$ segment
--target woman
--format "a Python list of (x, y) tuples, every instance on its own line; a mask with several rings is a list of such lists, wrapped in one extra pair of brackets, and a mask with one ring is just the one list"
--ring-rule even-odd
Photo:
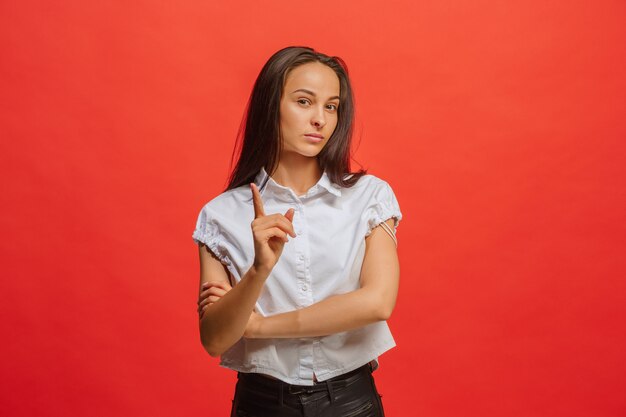
[(350, 149), (354, 111), (352, 92), (345, 64), (339, 57), (330, 57), (306, 47), (287, 47), (275, 53), (262, 68), (253, 88), (247, 110), (240, 155), (227, 189), (201, 209), (192, 238), (199, 244), (201, 283), (198, 305), (202, 345), (212, 357), (221, 356), (220, 365), (238, 372), (230, 416), (384, 416), (383, 405), (371, 373), (378, 367), (378, 356), (396, 345), (386, 322), (394, 308), (400, 275), (395, 232), (402, 215), (390, 184), (364, 171), (350, 173)]

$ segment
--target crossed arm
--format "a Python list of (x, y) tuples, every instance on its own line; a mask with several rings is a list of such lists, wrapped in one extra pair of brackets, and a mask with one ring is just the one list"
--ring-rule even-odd
[[(310, 306), (301, 309), (266, 317), (261, 316), (253, 312), (246, 328), (245, 338), (288, 338), (321, 336), (359, 328), (374, 322), (388, 319), (395, 305), (399, 284), (399, 264), (395, 241), (379, 226), (373, 229), (371, 234), (366, 239), (366, 248), (360, 276), (360, 288), (352, 292), (332, 296)], [(390, 218), (385, 222), (393, 230), (394, 219)]]

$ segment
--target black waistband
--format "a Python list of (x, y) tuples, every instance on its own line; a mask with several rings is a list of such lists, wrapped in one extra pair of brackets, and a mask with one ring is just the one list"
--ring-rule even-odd
[(344, 386), (354, 379), (367, 372), (371, 372), (371, 366), (369, 362), (367, 364), (343, 374), (331, 378), (327, 380), (314, 382), (314, 385), (302, 385), (290, 384), (281, 380), (269, 378), (254, 372), (247, 373), (243, 372), (238, 372), (237, 377), (239, 379), (243, 379), (268, 387), (276, 388), (282, 386), (289, 392), (293, 394), (298, 391), (311, 392), (326, 390), (329, 384), (336, 386)]

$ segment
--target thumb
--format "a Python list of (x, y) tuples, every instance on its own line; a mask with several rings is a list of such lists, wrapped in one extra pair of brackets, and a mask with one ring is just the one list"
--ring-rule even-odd
[(293, 208), (289, 208), (285, 214), (284, 216), (291, 222), (293, 221), (293, 219), (295, 211)]

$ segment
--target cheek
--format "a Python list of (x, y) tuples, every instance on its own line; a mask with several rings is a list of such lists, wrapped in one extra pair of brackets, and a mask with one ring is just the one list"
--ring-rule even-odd
[(286, 108), (281, 108), (280, 117), (280, 123), (282, 128), (287, 128), (291, 124), (291, 120), (292, 118), (290, 110)]
[(331, 128), (331, 131), (334, 131), (338, 124), (338, 117), (335, 116), (330, 124)]
[(281, 127), (284, 132), (294, 131), (298, 131), (302, 130), (303, 126), (306, 122), (307, 119), (305, 113), (296, 109), (287, 107), (283, 113), (281, 113)]

